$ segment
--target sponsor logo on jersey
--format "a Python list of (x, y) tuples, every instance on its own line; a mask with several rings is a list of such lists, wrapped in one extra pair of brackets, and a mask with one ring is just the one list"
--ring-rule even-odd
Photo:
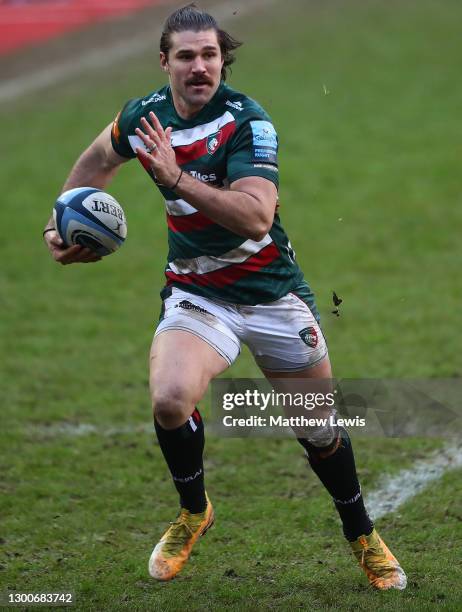
[(308, 327), (303, 329), (299, 332), (299, 336), (306, 345), (314, 349), (318, 343), (318, 335), (316, 329), (313, 327)]
[(160, 101), (167, 100), (166, 95), (161, 95), (157, 93), (156, 93), (147, 100), (145, 100), (141, 101), (141, 105), (144, 106), (151, 103), (156, 103)]
[(187, 310), (191, 310), (204, 314), (209, 314), (207, 310), (190, 302), (187, 300), (183, 300), (174, 307), (176, 308), (181, 308)]
[(244, 109), (242, 105), (242, 102), (239, 101), (233, 102), (229, 100), (228, 100), (224, 103), (228, 106), (234, 109), (239, 111), (243, 111)]
[(207, 150), (210, 155), (213, 155), (220, 146), (222, 139), (222, 134), (221, 130), (218, 131), (208, 136), (206, 146), (207, 146)]
[(253, 142), (254, 146), (277, 148), (277, 137), (276, 132), (273, 126), (270, 122), (266, 121), (251, 121), (250, 123), (252, 131), (253, 138)]
[(250, 121), (253, 140), (253, 162), (277, 163), (277, 135), (273, 126), (269, 121)]
[(188, 171), (191, 176), (196, 179), (206, 183), (211, 182), (215, 182), (217, 181), (217, 177), (215, 173), (205, 174), (203, 174), (197, 171), (193, 170), (189, 171)]

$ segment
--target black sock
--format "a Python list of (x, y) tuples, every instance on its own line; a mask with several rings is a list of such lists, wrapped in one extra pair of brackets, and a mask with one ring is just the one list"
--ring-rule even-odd
[(175, 486), (180, 496), (180, 505), (193, 513), (198, 513), (204, 511), (206, 507), (206, 502), (204, 482), (203, 457), (203, 452), (205, 440), (203, 423), (199, 412), (196, 408), (188, 421), (178, 428), (173, 430), (164, 430), (154, 417), (154, 423), (158, 441), (173, 478)]
[(337, 449), (330, 455), (323, 458), (322, 449), (315, 447), (306, 440), (298, 439), (301, 445), (306, 449), (309, 463), (327, 490), (333, 498), (334, 503), (342, 521), (344, 534), (349, 541), (353, 541), (362, 535), (368, 535), (372, 532), (373, 524), (365, 509), (356, 470), (354, 457), (350, 439), (345, 428), (339, 427), (340, 443)]

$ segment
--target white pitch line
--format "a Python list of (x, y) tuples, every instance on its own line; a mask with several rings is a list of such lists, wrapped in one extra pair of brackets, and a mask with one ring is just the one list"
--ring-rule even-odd
[(77, 424), (62, 422), (48, 425), (35, 424), (27, 428), (27, 434), (34, 436), (42, 436), (46, 438), (58, 438), (62, 436), (79, 437), (94, 435), (109, 437), (123, 435), (129, 435), (145, 433), (154, 434), (154, 425), (151, 423), (141, 423), (137, 425), (124, 425), (117, 427), (99, 427), (95, 425), (87, 423), (79, 423)]
[(396, 510), (407, 501), (424, 490), (434, 481), (440, 479), (445, 472), (462, 467), (462, 446), (452, 445), (432, 454), (429, 459), (417, 461), (408, 469), (404, 469), (393, 476), (386, 477), (376, 490), (365, 496), (365, 505), (373, 520), (378, 519)]
[[(161, 27), (159, 26), (126, 40), (107, 47), (94, 49), (78, 57), (35, 72), (4, 81), (0, 86), (0, 103), (14, 100), (20, 97), (58, 84), (69, 80), (84, 72), (99, 70), (109, 67), (115, 63), (141, 54), (149, 50), (154, 50), (161, 33)], [(234, 17), (238, 18), (259, 8), (268, 6), (276, 0), (238, 0), (207, 9), (220, 23)]]
[[(448, 471), (462, 467), (462, 445), (449, 445), (433, 453), (426, 459), (415, 462), (410, 468), (401, 470), (393, 476), (386, 476), (374, 491), (365, 495), (365, 505), (372, 519), (375, 520), (395, 511), (406, 502), (414, 497), (429, 487), (431, 483), (439, 479)], [(80, 437), (90, 435), (97, 435), (105, 437), (124, 435), (143, 434), (154, 435), (154, 426), (150, 423), (140, 423), (136, 425), (125, 425), (109, 428), (86, 423), (77, 424), (62, 422), (48, 425), (33, 425), (28, 428), (29, 435), (56, 438), (63, 436)]]

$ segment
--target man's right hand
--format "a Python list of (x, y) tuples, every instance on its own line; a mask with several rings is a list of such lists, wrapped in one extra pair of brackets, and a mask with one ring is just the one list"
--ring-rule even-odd
[(98, 261), (102, 259), (102, 257), (89, 249), (78, 245), (74, 245), (70, 247), (65, 246), (57, 231), (49, 231), (44, 234), (45, 242), (51, 254), (55, 261), (63, 265), (66, 265), (74, 263), (90, 263)]

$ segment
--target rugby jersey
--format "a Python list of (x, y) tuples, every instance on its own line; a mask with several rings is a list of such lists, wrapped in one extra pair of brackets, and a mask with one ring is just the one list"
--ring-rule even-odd
[[(264, 177), (278, 186), (278, 137), (269, 117), (254, 100), (232, 89), (222, 82), (212, 99), (190, 120), (182, 119), (176, 112), (173, 102), (170, 87), (166, 86), (141, 98), (130, 100), (116, 117), (111, 134), (113, 148), (119, 155), (129, 158), (136, 157), (135, 148), (146, 148), (135, 132), (142, 117), (148, 118), (150, 110), (155, 113), (164, 129), (173, 127), (171, 140), (179, 167), (197, 179), (219, 188), (227, 187), (239, 178), (250, 176)], [(207, 297), (234, 303), (253, 305), (278, 299), (297, 287), (306, 285), (287, 236), (281, 225), (279, 215), (275, 213), (272, 228), (262, 240), (256, 241), (240, 236), (214, 222), (166, 187), (156, 183), (155, 175), (150, 167), (144, 168), (165, 198), (169, 250), (165, 271), (166, 285), (161, 295), (165, 297), (173, 286)]]

